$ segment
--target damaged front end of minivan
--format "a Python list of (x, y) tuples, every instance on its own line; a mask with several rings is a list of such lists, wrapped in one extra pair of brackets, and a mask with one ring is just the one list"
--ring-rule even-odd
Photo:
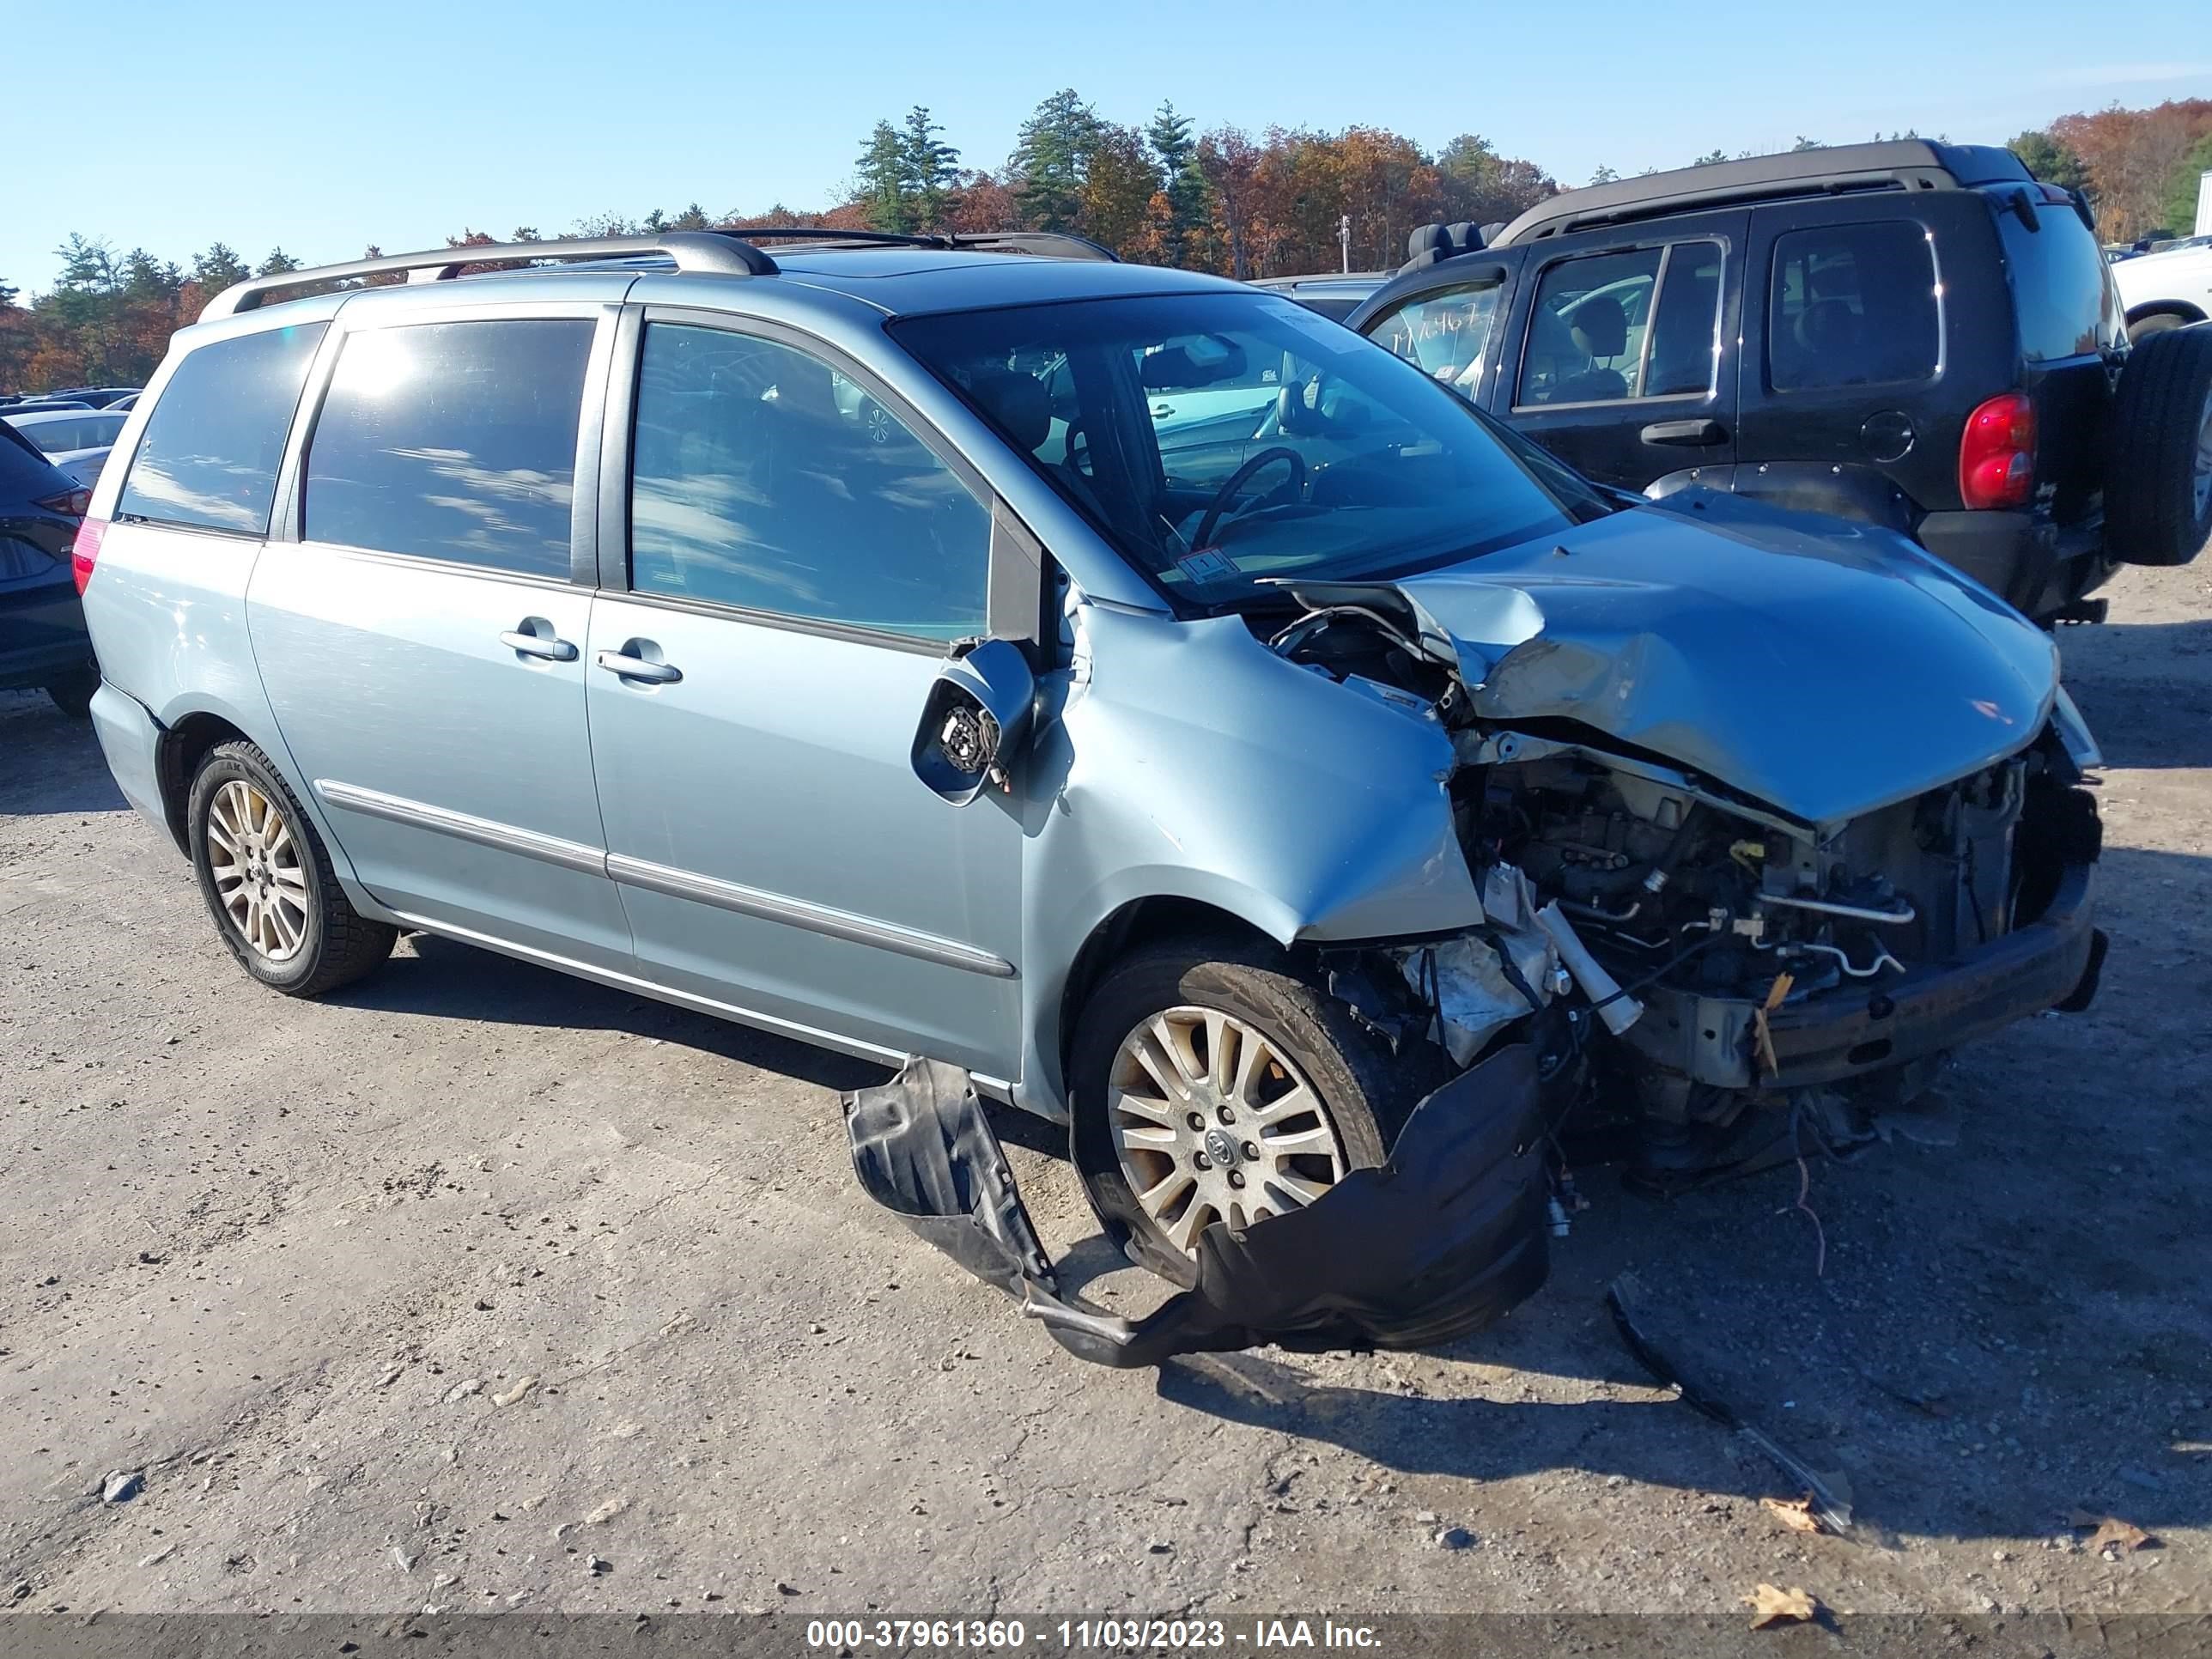
[(2093, 740), (2062, 688), (2047, 636), (1904, 544), (1689, 492), (1689, 500), (1601, 519), (1562, 539), (1395, 581), (1288, 585), (1295, 619), (1255, 632), (1275, 657), (1440, 730), (1452, 757), (1442, 780), (1481, 919), (1379, 939), (1315, 927), (1291, 941), (1319, 983), (1395, 1054), (1451, 1077), (1416, 1107), (1381, 1169), (1357, 1171), (1301, 1210), (1239, 1229), (1217, 1220), (1195, 1241), (1196, 1283), (1146, 1322), (1123, 1322), (1059, 1291), (979, 1107), (925, 1068), (855, 1098), (850, 1115), (863, 1184), (908, 1218), (953, 1218), (954, 1255), (1013, 1294), (1081, 1356), (1121, 1365), (1271, 1340), (1291, 1346), (1402, 1346), (1437, 1342), (1488, 1322), (1540, 1284), (1567, 1144), (1577, 1128), (1610, 1129), (1635, 1185), (1668, 1194), (1817, 1152), (1858, 1152), (1926, 1090), (1953, 1049), (2045, 1009), (2082, 1009), (2094, 994), (2106, 944), (2091, 923), (2091, 874), (2100, 849)]

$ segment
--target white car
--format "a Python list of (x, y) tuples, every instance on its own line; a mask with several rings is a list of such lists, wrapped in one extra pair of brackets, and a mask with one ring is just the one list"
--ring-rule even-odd
[(2108, 267), (2125, 313), (2130, 339), (2139, 339), (2148, 333), (2204, 321), (2212, 315), (2212, 241), (2198, 240), (2192, 244), (2122, 260)]
[(22, 414), (0, 414), (33, 443), (52, 464), (84, 487), (90, 488), (96, 481), (111, 447), (129, 416), (126, 410), (87, 409), (45, 410)]

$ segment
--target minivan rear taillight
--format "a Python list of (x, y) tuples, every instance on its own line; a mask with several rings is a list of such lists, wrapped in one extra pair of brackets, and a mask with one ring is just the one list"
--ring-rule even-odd
[(84, 594), (96, 562), (108, 521), (86, 517), (75, 538), (72, 552), (72, 572), (76, 591), (81, 596)]
[(1963, 506), (1972, 510), (2026, 506), (2033, 494), (2037, 422), (2033, 403), (2027, 394), (2014, 391), (1983, 402), (1966, 420), (1960, 447), (1959, 480)]

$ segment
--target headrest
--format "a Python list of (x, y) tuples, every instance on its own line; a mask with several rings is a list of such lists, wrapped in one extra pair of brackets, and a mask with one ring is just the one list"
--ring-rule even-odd
[(1860, 319), (1847, 304), (1838, 300), (1819, 300), (1802, 312), (1794, 326), (1798, 343), (1809, 352), (1825, 354), (1848, 349), (1860, 339)]
[(1620, 355), (1626, 347), (1626, 316), (1619, 301), (1609, 295), (1592, 295), (1573, 307), (1571, 333), (1577, 346), (1592, 358), (1611, 358)]
[(1052, 413), (1049, 394), (1044, 383), (1030, 374), (1001, 369), (975, 374), (969, 387), (972, 398), (1017, 447), (1033, 452), (1045, 442), (1050, 433)]
[(1479, 250), (1486, 245), (1487, 231), (1496, 227), (1478, 227), (1469, 222), (1462, 222), (1447, 225), (1432, 223), (1418, 228), (1408, 237), (1408, 258), (1404, 269), (1420, 268), (1465, 252)]

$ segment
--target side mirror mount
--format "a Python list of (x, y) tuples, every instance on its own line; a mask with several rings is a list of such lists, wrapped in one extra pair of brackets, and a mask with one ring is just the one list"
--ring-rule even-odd
[(1009, 764), (1028, 738), (1036, 693), (1034, 676), (1020, 649), (1010, 641), (990, 639), (957, 647), (943, 665), (927, 694), (912, 750), (912, 767), (922, 782), (952, 805), (966, 806), (990, 783), (1010, 790)]

